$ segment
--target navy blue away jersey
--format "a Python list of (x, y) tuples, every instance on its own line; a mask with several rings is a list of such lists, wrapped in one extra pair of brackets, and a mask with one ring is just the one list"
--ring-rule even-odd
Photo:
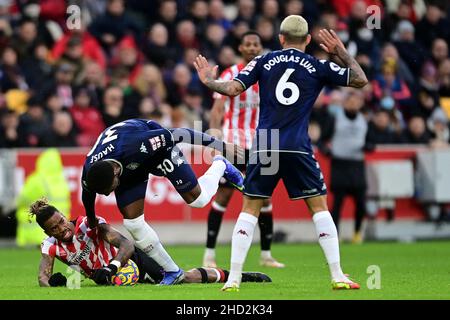
[[(235, 79), (243, 84), (244, 88), (248, 88), (255, 83), (259, 81), (260, 93), (260, 114), (256, 137), (257, 150), (289, 150), (307, 152), (313, 152), (308, 134), (309, 116), (314, 103), (323, 87), (327, 84), (331, 85), (348, 86), (350, 72), (348, 68), (343, 68), (332, 62), (317, 59), (297, 49), (287, 47), (287, 49), (271, 52), (255, 58), (241, 71)], [(269, 129), (279, 129), (276, 133)]]
[(87, 155), (83, 168), (82, 181), (84, 188), (89, 189), (85, 181), (87, 172), (93, 163), (102, 160), (107, 160), (115, 161), (121, 165), (122, 169), (120, 180), (120, 185), (134, 184), (138, 182), (147, 180), (149, 173), (160, 175), (156, 171), (156, 166), (161, 162), (159, 155), (170, 149), (174, 146), (171, 132), (154, 121), (150, 121), (138, 119), (134, 119), (121, 122), (111, 126), (101, 133), (93, 147)]

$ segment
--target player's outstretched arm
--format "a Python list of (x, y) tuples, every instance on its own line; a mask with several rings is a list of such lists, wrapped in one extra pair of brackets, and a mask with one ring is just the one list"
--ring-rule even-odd
[(182, 142), (194, 145), (198, 145), (208, 147), (216, 150), (222, 153), (226, 156), (234, 156), (239, 159), (243, 159), (245, 153), (244, 149), (236, 145), (224, 142), (223, 141), (205, 133), (188, 128), (174, 128), (169, 130), (172, 134), (173, 139), (175, 145)]
[(96, 218), (95, 211), (95, 204), (96, 194), (87, 190), (86, 191), (83, 187), (82, 194), (82, 200), (86, 215), (88, 219), (88, 223), (90, 228), (92, 229), (96, 227), (97, 227), (98, 222)]
[(54, 257), (50, 256), (47, 254), (42, 253), (41, 259), (39, 267), (39, 271), (38, 278), (39, 286), (44, 287), (48, 287), (53, 286), (49, 283), (51, 282), (50, 280), (52, 276), (53, 269), (54, 263)]
[(236, 96), (240, 94), (244, 91), (243, 85), (238, 82), (234, 80), (226, 81), (217, 80), (217, 74), (218, 66), (211, 67), (205, 57), (200, 55), (195, 59), (194, 65), (198, 73), (200, 80), (210, 89), (224, 95), (229, 96)]
[(99, 234), (101, 238), (115, 247), (118, 248), (118, 253), (114, 259), (120, 262), (122, 266), (126, 264), (132, 255), (134, 251), (134, 246), (133, 242), (128, 239), (108, 224), (103, 223), (98, 226)]
[(117, 273), (121, 266), (125, 265), (128, 261), (134, 251), (134, 247), (133, 243), (117, 231), (107, 224), (99, 224), (98, 227), (100, 239), (101, 238), (106, 241), (112, 245), (118, 248), (118, 252), (114, 259), (115, 260), (110, 261), (109, 265), (103, 267), (99, 269), (94, 269), (90, 277), (96, 284), (101, 285), (110, 285), (112, 282), (112, 277)]
[(330, 54), (335, 55), (340, 58), (346, 67), (350, 69), (349, 86), (357, 88), (362, 88), (369, 82), (364, 72), (361, 67), (358, 63), (354, 58), (350, 56), (341, 40), (333, 30), (331, 30), (323, 29), (319, 31), (319, 36), (322, 42), (320, 45), (323, 50)]

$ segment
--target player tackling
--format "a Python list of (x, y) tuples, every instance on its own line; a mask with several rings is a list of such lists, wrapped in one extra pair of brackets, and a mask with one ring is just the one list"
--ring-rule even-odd
[[(319, 165), (314, 156), (308, 133), (309, 116), (314, 102), (322, 89), (326, 84), (363, 88), (369, 81), (358, 63), (348, 53), (343, 44), (334, 31), (321, 30), (319, 34), (321, 41), (320, 47), (331, 55), (337, 56), (346, 66), (343, 68), (332, 62), (317, 59), (305, 53), (305, 48), (311, 41), (306, 20), (299, 15), (292, 15), (285, 18), (280, 26), (279, 40), (283, 49), (265, 54), (254, 59), (231, 81), (216, 81), (217, 66), (212, 68), (201, 54), (196, 59), (195, 66), (202, 82), (212, 90), (228, 96), (237, 96), (258, 81), (260, 90), (260, 117), (256, 135), (256, 141), (252, 148), (244, 184), (244, 196), (243, 207), (235, 226), (232, 237), (231, 266), (229, 278), (222, 291), (238, 291), (242, 279), (241, 272), (252, 241), (254, 229), (257, 222), (264, 199), (269, 198), (280, 179), (282, 179), (291, 200), (304, 199), (312, 216), (319, 243), (323, 251), (330, 270), (333, 289), (359, 289), (359, 285), (348, 278), (341, 269), (338, 237), (337, 230), (327, 206), (326, 187)], [(274, 172), (270, 172), (274, 165), (279, 168)]]
[(96, 226), (95, 202), (96, 194), (108, 195), (114, 191), (118, 207), (124, 219), (124, 225), (136, 242), (136, 246), (161, 266), (164, 270), (164, 277), (160, 284), (165, 285), (175, 284), (183, 280), (184, 274), (163, 247), (156, 232), (146, 222), (144, 216), (144, 202), (149, 174), (166, 177), (189, 206), (199, 208), (206, 206), (217, 191), (219, 182), (222, 177), (241, 190), (243, 186), (243, 175), (226, 159), (220, 155), (215, 156), (212, 164), (202, 177), (197, 179), (191, 167), (176, 144), (182, 142), (207, 146), (223, 152), (225, 148), (239, 155), (239, 149), (205, 134), (186, 128), (167, 129), (155, 122), (141, 119), (132, 119), (115, 124), (101, 133), (92, 149), (87, 155), (83, 168), (82, 179), (82, 199), (89, 224), (92, 228)]
[[(111, 285), (113, 276), (117, 273), (121, 265), (125, 265), (130, 258), (136, 263), (139, 269), (139, 282), (158, 284), (163, 280), (164, 274), (162, 267), (154, 260), (146, 255), (143, 251), (134, 246), (133, 243), (108, 224), (103, 218), (98, 217), (98, 226), (91, 229), (87, 222), (87, 217), (80, 216), (71, 222), (56, 208), (48, 203), (44, 198), (34, 202), (30, 207), (30, 214), (35, 215), (39, 225), (49, 237), (42, 242), (41, 251), (42, 255), (39, 267), (38, 284), (43, 287), (67, 286), (67, 278), (60, 273), (52, 273), (55, 259), (59, 260), (100, 285)], [(229, 271), (217, 268), (195, 268), (186, 272), (182, 282), (189, 283), (202, 283), (225, 282)], [(243, 276), (243, 281), (256, 282), (271, 282), (270, 278), (265, 274), (257, 272), (245, 272)]]

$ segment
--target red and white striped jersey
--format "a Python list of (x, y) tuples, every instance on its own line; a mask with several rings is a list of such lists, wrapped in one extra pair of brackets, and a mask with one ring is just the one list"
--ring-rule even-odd
[[(53, 237), (49, 237), (42, 242), (41, 249), (42, 253), (56, 258), (73, 268), (80, 267), (79, 271), (88, 277), (92, 274), (93, 270), (107, 266), (112, 259), (117, 255), (117, 249), (112, 245), (100, 238), (98, 232), (98, 228), (90, 229), (87, 224), (87, 217), (79, 216), (75, 221), (75, 228), (74, 235), (71, 242), (63, 242), (58, 240)], [(100, 224), (107, 223), (105, 219), (98, 217)]]
[[(246, 149), (250, 149), (252, 144), (258, 122), (259, 112), (259, 87), (257, 82), (252, 87), (235, 97), (230, 97), (224, 96), (218, 93), (213, 94), (215, 99), (225, 99), (225, 112), (223, 124), (223, 140), (227, 142), (235, 144)], [(228, 81), (236, 77), (245, 66), (245, 64), (241, 63), (232, 66), (223, 71), (220, 77), (221, 80)]]

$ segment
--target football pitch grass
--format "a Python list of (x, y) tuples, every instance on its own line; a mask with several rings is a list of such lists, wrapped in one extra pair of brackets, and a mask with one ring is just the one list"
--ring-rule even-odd
[[(0, 300), (15, 299), (30, 300), (34, 299), (73, 300), (107, 299), (156, 300), (226, 300), (231, 299), (254, 300), (269, 300), (284, 299), (288, 300), (357, 299), (450, 299), (450, 241), (437, 241), (433, 242), (399, 243), (367, 243), (360, 245), (341, 244), (341, 259), (344, 271), (361, 284), (361, 290), (345, 291), (331, 291), (328, 269), (321, 250), (318, 244), (303, 244), (273, 245), (273, 255), (280, 261), (286, 263), (286, 269), (275, 269), (258, 266), (259, 244), (252, 245), (244, 270), (265, 272), (273, 279), (272, 283), (243, 283), (240, 292), (220, 292), (221, 284), (185, 284), (168, 287), (160, 287), (148, 284), (139, 284), (133, 287), (102, 287), (87, 279), (83, 280), (80, 289), (56, 288), (39, 288), (37, 280), (37, 274), (40, 255), (39, 250), (25, 249), (0, 249)], [(184, 270), (200, 266), (203, 253), (203, 246), (169, 246), (168, 251)], [(229, 268), (230, 246), (218, 246), (217, 251), (217, 264)], [(57, 261), (53, 270), (70, 276), (65, 265)], [(378, 283), (380, 288), (376, 289)]]

